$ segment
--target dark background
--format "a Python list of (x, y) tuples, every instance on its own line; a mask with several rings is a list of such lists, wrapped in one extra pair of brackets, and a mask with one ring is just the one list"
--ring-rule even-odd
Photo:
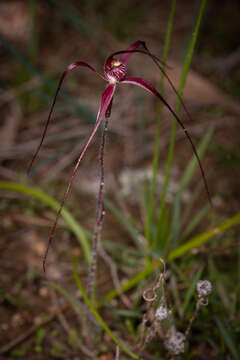
[[(86, 61), (102, 73), (105, 58), (113, 52), (124, 49), (138, 39), (145, 41), (153, 53), (161, 58), (171, 1), (84, 1), (50, 0), (2, 1), (0, 1), (0, 180), (29, 184), (38, 187), (60, 201), (75, 161), (82, 147), (82, 143), (92, 128), (105, 83), (91, 72), (80, 68), (71, 72), (64, 84), (64, 90), (56, 106), (53, 121), (41, 151), (29, 177), (26, 179), (26, 169), (39, 142), (59, 77), (69, 64), (77, 60)], [(196, 48), (183, 99), (192, 117), (192, 123), (181, 110), (180, 115), (196, 143), (202, 138), (210, 126), (214, 126), (214, 134), (203, 162), (210, 190), (214, 200), (216, 215), (219, 220), (235, 215), (239, 210), (240, 142), (239, 102), (240, 88), (240, 28), (239, 23), (240, 1), (208, 1), (201, 26)], [(48, 231), (55, 217), (54, 213), (35, 200), (16, 193), (1, 191), (1, 237), (0, 241), (1, 261), (1, 341), (3, 346), (30, 327), (41, 313), (51, 313), (51, 295), (42, 281), (42, 262)], [(137, 171), (143, 171), (151, 166), (156, 123), (157, 101), (140, 89), (126, 85), (117, 89), (110, 123), (105, 160), (106, 168), (106, 195), (111, 197), (118, 192), (124, 194), (123, 176), (131, 169), (129, 182), (135, 178)], [(67, 206), (84, 227), (91, 231), (94, 221), (99, 169), (97, 165), (99, 138), (97, 137), (90, 147), (77, 175)], [(177, 4), (168, 63), (170, 67), (168, 73), (174, 84), (178, 87), (182, 64), (200, 6), (200, 1), (178, 0)], [(80, 250), (61, 220), (57, 234), (57, 243), (50, 255), (49, 276), (71, 288), (71, 258)], [(172, 182), (177, 184), (192, 153), (182, 131), (178, 128), (172, 176)], [(135, 55), (129, 62), (129, 74), (143, 77), (157, 86), (161, 75), (151, 62), (142, 55)], [(39, 353), (36, 349), (36, 336), (29, 340), (27, 349), (22, 356), (26, 359), (47, 359), (54, 342), (50, 335), (56, 328), (61, 332), (59, 324), (53, 322)], [(171, 117), (164, 109), (160, 145), (160, 174), (164, 170), (171, 129)], [(130, 195), (125, 196), (123, 208), (141, 218), (141, 196), (133, 181)], [(220, 252), (218, 261), (226, 266), (225, 272), (227, 285), (231, 282), (231, 273), (237, 271), (232, 265), (236, 246), (232, 250)], [(105, 230), (109, 238), (118, 241), (127, 235), (110, 215), (105, 222)], [(202, 181), (198, 172), (191, 181), (190, 192), (199, 185), (199, 209), (207, 201)], [(219, 353), (212, 348), (209, 354), (207, 345), (202, 347), (194, 358), (218, 359)], [(164, 94), (170, 104), (174, 105), (176, 97), (167, 86)], [(228, 354), (230, 360), (232, 355), (226, 347), (221, 356)], [(235, 232), (233, 243), (239, 242), (239, 235)], [(201, 223), (198, 230), (204, 230), (205, 224)]]

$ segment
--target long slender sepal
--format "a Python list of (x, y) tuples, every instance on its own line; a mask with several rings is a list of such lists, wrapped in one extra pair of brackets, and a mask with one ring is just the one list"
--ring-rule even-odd
[[(175, 87), (173, 83), (164, 69), (169, 67), (155, 55), (151, 53), (146, 44), (144, 41), (138, 40), (125, 50), (116, 52), (110, 56), (114, 56), (122, 54), (120, 61), (124, 64), (126, 63), (131, 55), (135, 53), (140, 53), (146, 55), (148, 55), (154, 62), (158, 68), (160, 70), (167, 80), (170, 86), (174, 92), (177, 96), (180, 102), (183, 107), (185, 112), (190, 120), (192, 121), (192, 118), (176, 88)], [(139, 50), (138, 47), (141, 46), (145, 49), (143, 50)]]
[(77, 171), (82, 159), (96, 132), (101, 123), (110, 104), (114, 94), (115, 88), (115, 84), (109, 84), (103, 93), (99, 110), (97, 116), (96, 122), (94, 127), (91, 133), (80, 154), (72, 173), (66, 189), (58, 211), (53, 225), (52, 226), (49, 233), (48, 242), (43, 261), (43, 269), (45, 273), (45, 268), (48, 252), (52, 242), (60, 215), (65, 202), (66, 201), (72, 184), (76, 175)]
[(79, 66), (86, 67), (97, 74), (102, 78), (105, 80), (105, 78), (93, 68), (93, 67), (86, 63), (81, 61), (76, 61), (68, 66), (61, 76), (59, 81), (55, 95), (52, 103), (48, 117), (44, 126), (44, 130), (39, 144), (29, 165), (27, 171), (27, 175), (30, 172), (34, 162), (39, 152), (42, 145), (48, 128), (52, 115), (57, 98), (57, 97), (62, 86), (64, 80), (66, 76), (70, 71)]
[[(159, 63), (165, 66), (166, 67), (168, 67), (167, 64), (166, 64), (155, 55), (152, 53), (150, 51), (147, 47), (145, 42), (140, 40), (137, 40), (137, 41), (130, 45), (126, 50), (122, 51), (116, 52), (110, 56), (116, 56), (114, 55), (122, 54), (122, 56), (120, 58), (121, 63), (126, 63), (131, 55), (135, 53), (142, 53), (151, 57), (154, 61), (154, 62)], [(138, 49), (140, 46), (143, 47), (144, 50)]]
[(208, 198), (210, 204), (213, 208), (211, 197), (206, 179), (205, 173), (204, 171), (199, 157), (194, 144), (188, 132), (183, 123), (180, 119), (175, 112), (163, 97), (157, 90), (156, 88), (142, 78), (130, 77), (128, 78), (124, 78), (126, 79), (120, 82), (123, 83), (127, 83), (139, 86), (146, 90), (157, 97), (168, 109), (177, 121), (185, 133), (191, 145), (193, 151), (197, 159), (201, 172), (204, 184)]

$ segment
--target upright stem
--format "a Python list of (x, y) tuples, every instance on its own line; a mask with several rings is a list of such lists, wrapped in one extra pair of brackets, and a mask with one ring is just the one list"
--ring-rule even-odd
[(103, 197), (104, 193), (104, 179), (105, 181), (104, 172), (104, 152), (105, 148), (106, 136), (108, 124), (108, 118), (106, 117), (104, 121), (104, 127), (102, 133), (99, 158), (100, 160), (100, 183), (99, 187), (97, 204), (96, 219), (93, 237), (92, 252), (91, 262), (88, 279), (88, 287), (87, 294), (90, 299), (93, 297), (97, 268), (97, 261), (100, 244), (101, 238), (101, 232), (105, 213)]

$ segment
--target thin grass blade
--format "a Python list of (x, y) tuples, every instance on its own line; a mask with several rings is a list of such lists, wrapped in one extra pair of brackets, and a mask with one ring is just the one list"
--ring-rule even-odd
[(205, 242), (214, 237), (221, 234), (228, 229), (240, 223), (240, 214), (237, 214), (237, 215), (223, 222), (219, 225), (210, 230), (203, 233), (194, 237), (184, 244), (171, 251), (170, 255), (169, 253), (168, 261), (171, 261), (200, 246), (204, 244)]
[(186, 238), (196, 227), (201, 221), (209, 212), (209, 205), (207, 204), (199, 211), (187, 225), (182, 234), (181, 237), (182, 240)]
[[(47, 205), (55, 211), (59, 211), (60, 207), (60, 203), (56, 201), (56, 200), (45, 193), (42, 190), (28, 186), (16, 183), (4, 182), (0, 182), (0, 190), (14, 191), (26, 194), (35, 198)], [(69, 227), (69, 228), (75, 235), (80, 245), (83, 250), (83, 254), (88, 264), (90, 264), (90, 259), (91, 255), (89, 243), (84, 231), (82, 227), (78, 223), (68, 210), (64, 207), (62, 210), (61, 216)]]
[(204, 269), (204, 266), (202, 266), (196, 273), (191, 281), (190, 285), (185, 294), (183, 306), (183, 312), (185, 313), (189, 304), (191, 300), (191, 299), (196, 291), (196, 285), (198, 281), (199, 280), (200, 280), (202, 274)]
[(87, 305), (98, 322), (110, 337), (115, 343), (124, 353), (128, 354), (131, 358), (138, 359), (138, 356), (135, 354), (124, 345), (113, 333), (103, 319), (90, 300), (87, 296), (79, 276), (77, 268), (78, 260), (77, 256), (74, 260), (73, 265), (73, 271), (76, 284), (81, 293), (84, 300)]
[(172, 222), (170, 232), (170, 234), (168, 234), (168, 239), (166, 242), (166, 244), (165, 251), (169, 251), (169, 249), (173, 249), (173, 248), (177, 247), (179, 241), (180, 235), (181, 215), (181, 202), (179, 198), (178, 197), (174, 203), (173, 210)]
[(235, 360), (239, 360), (240, 358), (240, 356), (237, 349), (237, 345), (234, 340), (232, 336), (227, 330), (227, 329), (223, 324), (219, 318), (220, 317), (215, 316), (215, 321), (224, 340), (232, 355)]
[[(156, 204), (155, 203), (156, 185), (156, 181), (160, 152), (159, 153), (160, 135), (161, 117), (162, 107), (162, 103), (159, 101), (158, 108), (157, 124), (156, 133), (154, 147), (152, 178), (150, 189), (150, 195), (149, 202), (147, 210), (145, 228), (145, 237), (150, 245), (150, 239), (154, 208)], [(174, 17), (175, 13), (176, 5), (176, 0), (173, 0), (171, 6), (170, 12), (164, 44), (163, 53), (163, 62), (164, 64), (167, 60), (168, 53), (172, 31)], [(161, 75), (159, 87), (159, 92), (162, 96), (163, 93), (164, 75), (162, 71)], [(163, 64), (163, 70), (165, 70), (165, 66)]]
[[(199, 31), (202, 19), (206, 4), (206, 0), (202, 0), (197, 19), (192, 35), (191, 39), (184, 62), (182, 75), (178, 92), (179, 96), (182, 97), (187, 77), (191, 63)], [(163, 208), (166, 202), (166, 198), (169, 185), (171, 171), (174, 153), (175, 142), (176, 132), (176, 118), (175, 118), (172, 125), (172, 129), (169, 148), (168, 154), (167, 165), (165, 175), (165, 180), (163, 188), (163, 192), (160, 204), (158, 217), (160, 217)], [(211, 204), (211, 198), (209, 194), (208, 188), (203, 170), (202, 168), (202, 174), (208, 196), (210, 202)], [(178, 97), (175, 111), (178, 116), (180, 110), (181, 102)]]
[[(191, 160), (189, 162), (185, 170), (180, 183), (179, 186), (178, 195), (186, 188), (190, 181), (193, 175), (197, 168), (198, 164), (197, 160), (195, 156), (193, 156)], [(214, 131), (214, 127), (210, 127), (207, 131), (197, 148), (197, 150), (200, 160), (203, 156), (206, 151), (208, 146), (210, 142)]]
[(36, 62), (38, 53), (38, 41), (37, 24), (37, 20), (36, 22), (37, 16), (36, 12), (37, 8), (37, 0), (30, 0), (29, 3), (29, 10), (31, 21), (31, 37), (29, 47), (29, 53), (31, 61), (34, 63)]
[(72, 306), (76, 312), (78, 314), (81, 316), (83, 315), (77, 299), (72, 296), (66, 289), (59, 285), (49, 281), (46, 281), (47, 286), (48, 285), (59, 292), (59, 293), (63, 295)]
[(139, 240), (139, 232), (136, 228), (132, 223), (132, 222), (128, 220), (120, 210), (109, 200), (105, 199), (104, 202), (109, 210), (113, 213), (119, 222), (128, 233), (141, 253), (144, 251), (143, 245), (142, 244)]

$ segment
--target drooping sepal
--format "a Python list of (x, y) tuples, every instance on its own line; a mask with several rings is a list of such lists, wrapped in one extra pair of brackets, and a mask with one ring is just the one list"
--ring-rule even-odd
[(207, 195), (210, 205), (213, 207), (212, 201), (207, 182), (205, 174), (198, 154), (196, 148), (188, 131), (179, 117), (176, 113), (164, 98), (158, 91), (155, 87), (145, 80), (141, 78), (132, 77), (128, 77), (124, 79), (121, 83), (127, 83), (139, 86), (154, 95), (165, 105), (176, 120), (181, 127), (185, 134), (188, 139), (194, 153), (197, 159), (202, 176), (203, 181)]
[(69, 181), (59, 208), (53, 225), (50, 230), (47, 247), (44, 255), (43, 264), (43, 269), (45, 273), (45, 268), (48, 252), (52, 242), (56, 229), (59, 218), (64, 205), (75, 177), (80, 164), (87, 150), (103, 119), (111, 103), (114, 93), (116, 85), (110, 83), (105, 90), (102, 95), (101, 101), (97, 116), (96, 122), (93, 129), (86, 142), (79, 156), (72, 173)]
[(52, 115), (56, 101), (64, 80), (67, 74), (72, 70), (77, 67), (85, 67), (94, 72), (100, 77), (104, 79), (105, 80), (103, 76), (98, 72), (92, 66), (85, 62), (81, 61), (76, 61), (69, 65), (65, 71), (62, 74), (59, 81), (55, 94), (46, 122), (44, 126), (44, 130), (39, 144), (28, 167), (27, 172), (29, 174), (33, 164), (39, 152), (42, 145), (49, 125)]

